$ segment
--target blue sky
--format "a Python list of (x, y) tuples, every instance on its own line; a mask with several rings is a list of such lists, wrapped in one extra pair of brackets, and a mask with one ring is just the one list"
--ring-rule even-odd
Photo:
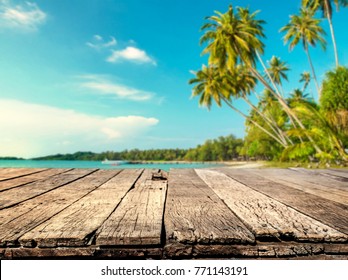
[[(164, 148), (190, 148), (202, 143), (207, 139), (229, 134), (244, 137), (244, 120), (229, 109), (212, 107), (211, 111), (198, 107), (198, 99), (190, 99), (191, 88), (187, 81), (194, 76), (189, 71), (199, 69), (207, 60), (207, 56), (201, 56), (202, 47), (199, 46), (200, 28), (204, 22), (204, 18), (213, 14), (215, 10), (226, 12), (231, 1), (195, 0), (162, 1), (158, 0), (64, 0), (56, 1), (38, 0), (34, 1), (0, 0), (0, 156), (13, 156), (30, 157), (79, 151), (89, 151), (99, 152), (109, 150)], [(275, 54), (287, 62), (292, 70), (289, 74), (289, 83), (284, 84), (285, 91), (290, 91), (297, 87), (300, 73), (309, 69), (306, 56), (299, 45), (291, 54), (284, 44), (279, 29), (287, 23), (290, 15), (297, 12), (300, 1), (240, 1), (232, 1), (233, 6), (249, 6), (251, 10), (261, 10), (259, 17), (265, 20), (266, 45), (265, 62)], [(348, 38), (345, 30), (347, 9), (333, 15), (341, 65), (347, 65)], [(329, 32), (327, 52), (317, 49), (311, 51), (319, 80), (327, 69), (334, 66), (334, 59)], [(247, 110), (243, 103), (236, 102), (237, 106)], [(327, 30), (327, 24), (323, 21), (323, 26)]]

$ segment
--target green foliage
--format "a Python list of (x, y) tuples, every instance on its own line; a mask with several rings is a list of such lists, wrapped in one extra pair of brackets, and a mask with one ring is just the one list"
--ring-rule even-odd
[(203, 145), (199, 145), (196, 149), (190, 149), (187, 153), (184, 158), (185, 160), (194, 161), (229, 161), (235, 159), (239, 157), (239, 152), (243, 145), (243, 140), (231, 135), (224, 137), (222, 136), (217, 139), (211, 140), (207, 140)]
[(333, 128), (342, 142), (345, 147), (348, 147), (348, 68), (340, 66), (334, 70), (326, 73), (325, 78), (323, 83), (322, 96), (320, 102), (321, 110), (328, 122)]
[[(252, 157), (257, 159), (268, 160), (274, 160), (279, 159), (283, 146), (281, 145), (271, 137), (267, 134), (263, 132), (260, 128), (256, 126), (251, 122), (247, 120), (246, 125), (246, 129), (247, 133), (245, 137), (244, 145), (241, 151), (241, 155), (248, 157)], [(272, 95), (271, 96), (267, 90), (264, 94), (259, 102), (258, 106), (259, 110), (269, 118), (271, 118), (276, 122), (279, 129), (284, 130), (286, 126), (287, 122), (287, 116), (282, 109), (278, 101), (274, 99)], [(266, 126), (265, 119), (263, 118), (253, 110), (250, 114), (250, 119), (262, 126)]]
[[(244, 156), (265, 159), (297, 160), (301, 161), (316, 160), (324, 161), (339, 160), (348, 161), (348, 156), (344, 148), (348, 143), (348, 68), (340, 67), (333, 72), (328, 73), (324, 82), (320, 106), (311, 98), (305, 92), (312, 78), (315, 84), (319, 98), (321, 93), (308, 47), (315, 47), (319, 44), (324, 51), (326, 47), (325, 31), (321, 25), (321, 19), (316, 17), (316, 11), (321, 9), (330, 20), (332, 13), (332, 4), (339, 6), (347, 5), (348, 1), (310, 0), (303, 0), (299, 15), (291, 15), (289, 23), (279, 31), (285, 32), (284, 40), (292, 50), (296, 45), (301, 44), (308, 58), (313, 77), (306, 71), (302, 73), (300, 80), (302, 89), (295, 89), (285, 101), (281, 80), (287, 80), (287, 73), (290, 68), (276, 56), (272, 56), (267, 68), (261, 57), (264, 51), (264, 45), (262, 41), (264, 37), (263, 25), (264, 21), (255, 18), (258, 12), (252, 13), (246, 8), (232, 7), (225, 13), (216, 12), (201, 29), (205, 32), (201, 39), (201, 43), (206, 45), (202, 54), (209, 54), (208, 64), (195, 74), (195, 78), (190, 80), (190, 84), (194, 84), (192, 96), (200, 96), (199, 104), (209, 108), (214, 101), (219, 107), (223, 102), (246, 119), (246, 129), (247, 133), (243, 146), (238, 148), (239, 154)], [(222, 160), (226, 152), (224, 146), (218, 140), (208, 140), (203, 145), (188, 151), (184, 158), (198, 160)], [(245, 101), (250, 107), (251, 111), (248, 116), (233, 104), (236, 99)], [(258, 81), (264, 88), (264, 94), (260, 99), (260, 94), (256, 93)], [(255, 105), (250, 97), (254, 93), (259, 103)], [(336, 65), (338, 65), (337, 50), (334, 42), (335, 55)], [(330, 30), (333, 38), (333, 29), (330, 21)], [(263, 71), (258, 71), (257, 66), (262, 66)]]
[(126, 150), (119, 152), (108, 151), (100, 153), (86, 152), (77, 152), (73, 154), (66, 154), (64, 155), (60, 154), (37, 158), (34, 159), (39, 160), (78, 160), (101, 161), (105, 159), (114, 160), (145, 161), (176, 161), (180, 160), (199, 161), (226, 161), (238, 158), (240, 149), (243, 144), (243, 140), (231, 135), (224, 137), (222, 136), (217, 139), (211, 140), (207, 140), (204, 144), (192, 149), (158, 149), (140, 150), (138, 149)]
[(348, 68), (341, 66), (332, 71), (326, 73), (324, 81), (323, 80), (322, 96), (320, 100), (320, 104), (324, 112), (333, 112), (341, 110), (348, 110)]

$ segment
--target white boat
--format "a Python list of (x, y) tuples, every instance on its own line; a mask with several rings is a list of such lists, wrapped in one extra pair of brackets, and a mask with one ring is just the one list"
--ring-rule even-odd
[(102, 162), (102, 164), (113, 165), (120, 165), (128, 163), (126, 161), (118, 160), (112, 160), (104, 159)]

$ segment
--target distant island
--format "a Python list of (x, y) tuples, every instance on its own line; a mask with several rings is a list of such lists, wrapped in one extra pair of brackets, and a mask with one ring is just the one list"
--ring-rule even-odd
[(244, 143), (243, 140), (232, 135), (224, 137), (222, 136), (216, 139), (205, 141), (204, 145), (199, 145), (195, 148), (187, 149), (152, 149), (144, 150), (134, 149), (117, 152), (113, 151), (108, 151), (100, 153), (88, 152), (78, 152), (71, 154), (59, 154), (46, 156), (42, 157), (32, 158), (34, 160), (74, 160), (97, 161), (101, 161), (106, 159), (111, 160), (142, 161), (231, 161), (240, 158), (242, 149)]
[(23, 160), (23, 158), (13, 157), (0, 157), (0, 160)]

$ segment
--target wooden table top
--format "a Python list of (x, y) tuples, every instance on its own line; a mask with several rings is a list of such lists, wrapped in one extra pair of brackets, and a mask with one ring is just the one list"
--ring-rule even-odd
[(0, 168), (0, 259), (28, 258), (79, 259), (119, 258), (166, 259), (218, 258), (257, 259), (271, 258), (292, 259), (348, 259), (348, 171), (341, 169), (310, 170), (298, 168), (290, 169), (235, 169), (227, 167), (212, 169), (172, 169), (169, 173), (160, 170), (140, 169), (119, 169), (107, 170), (85, 169)]

